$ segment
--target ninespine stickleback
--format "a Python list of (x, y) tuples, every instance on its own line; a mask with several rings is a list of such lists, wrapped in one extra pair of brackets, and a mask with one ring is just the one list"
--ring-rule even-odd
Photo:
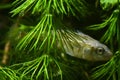
[(74, 33), (70, 31), (65, 32), (65, 31), (64, 32), (63, 30), (59, 32), (62, 33), (63, 36), (61, 36), (62, 42), (63, 47), (66, 53), (71, 56), (82, 59), (90, 61), (106, 61), (110, 59), (111, 59), (112, 55), (113, 55), (112, 53), (107, 46), (103, 44), (89, 36), (81, 32), (74, 32)]

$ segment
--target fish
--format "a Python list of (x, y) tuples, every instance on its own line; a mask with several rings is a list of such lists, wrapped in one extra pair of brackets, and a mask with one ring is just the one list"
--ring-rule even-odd
[(93, 62), (98, 61), (106, 61), (110, 60), (113, 55), (113, 54), (108, 47), (97, 40), (91, 37), (90, 36), (79, 31), (74, 32), (72, 31), (62, 31), (64, 30), (58, 32), (63, 34), (61, 34), (61, 40), (62, 38), (61, 42), (63, 46), (65, 53), (73, 57), (79, 58), (82, 59), (89, 61), (95, 61)]

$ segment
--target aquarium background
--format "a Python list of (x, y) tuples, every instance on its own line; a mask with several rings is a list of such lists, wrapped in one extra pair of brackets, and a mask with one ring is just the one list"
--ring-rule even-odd
[[(0, 3), (0, 80), (119, 80), (120, 78), (120, 0), (1, 0)], [(80, 31), (90, 36), (104, 44), (108, 46), (113, 53), (113, 57), (108, 61), (99, 61), (99, 62), (83, 60), (67, 55), (62, 47), (63, 46), (61, 43), (61, 49), (57, 48), (56, 44), (60, 43), (63, 39), (67, 41), (66, 35), (61, 32), (57, 33), (58, 30), (66, 31), (69, 30), (72, 32), (76, 31)], [(75, 36), (71, 37), (74, 39)], [(67, 35), (72, 35), (68, 33)]]

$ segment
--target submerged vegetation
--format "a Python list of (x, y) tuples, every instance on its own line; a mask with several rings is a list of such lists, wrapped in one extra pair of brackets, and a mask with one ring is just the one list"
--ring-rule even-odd
[[(1, 54), (0, 61), (1, 59), (0, 68), (0, 80), (119, 80), (120, 78), (120, 4), (119, 0), (14, 0), (1, 0), (0, 3), (0, 56)], [(69, 44), (69, 38), (75, 42), (77, 37), (74, 32), (78, 30), (85, 33), (99, 40), (108, 46), (114, 55), (109, 61), (105, 62), (93, 62), (76, 58), (66, 54), (63, 45)], [(63, 44), (63, 42), (67, 44)], [(83, 37), (78, 37), (81, 38)]]

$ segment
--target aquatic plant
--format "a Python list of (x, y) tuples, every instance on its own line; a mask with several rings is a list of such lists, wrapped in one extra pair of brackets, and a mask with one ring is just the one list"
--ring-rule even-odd
[[(120, 77), (120, 35), (120, 7), (119, 0), (91, 0), (93, 1), (85, 0), (17, 0), (13, 1), (7, 0), (1, 0), (0, 7), (1, 14), (0, 15), (1, 19), (0, 24), (1, 31), (0, 29), (0, 52), (3, 57), (0, 57), (1, 61), (0, 70), (0, 80), (99, 80), (118, 80)], [(78, 38), (74, 32), (78, 30), (83, 32), (86, 34), (88, 34), (97, 39), (102, 43), (106, 44), (110, 49), (114, 55), (109, 61), (105, 62), (93, 62), (75, 58), (71, 56), (66, 54), (63, 46), (69, 44), (69, 38), (77, 43), (76, 38)], [(4, 15), (4, 11), (8, 13)], [(1, 28), (1, 24), (4, 24)], [(82, 37), (79, 37), (81, 41)], [(67, 44), (63, 44), (63, 42)]]

